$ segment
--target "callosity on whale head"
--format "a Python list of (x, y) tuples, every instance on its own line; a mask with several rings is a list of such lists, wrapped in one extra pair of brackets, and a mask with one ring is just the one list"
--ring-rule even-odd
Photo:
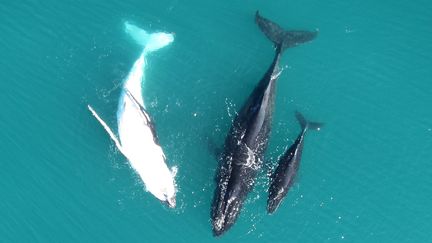
[[(171, 173), (168, 174), (170, 175), (166, 175), (160, 178), (159, 179), (159, 184), (157, 188), (157, 191), (153, 191), (152, 194), (153, 194), (160, 200), (166, 203), (169, 207), (174, 208), (176, 205), (176, 190), (175, 186), (174, 175)], [(163, 185), (162, 187), (160, 186)]]
[[(157, 198), (161, 201), (167, 203), (169, 207), (175, 207), (176, 203), (176, 191), (174, 179), (171, 172), (160, 165), (159, 167), (154, 167), (147, 173), (143, 170), (137, 169), (137, 170), (145, 183), (146, 190), (153, 194)], [(161, 156), (158, 158), (153, 158), (154, 160), (150, 162), (155, 162), (155, 164), (165, 163), (165, 156)], [(145, 168), (149, 171), (149, 166)]]

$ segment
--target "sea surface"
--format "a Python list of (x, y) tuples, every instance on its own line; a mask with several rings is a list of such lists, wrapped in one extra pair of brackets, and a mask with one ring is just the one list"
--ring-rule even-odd
[[(0, 242), (316, 242), (432, 242), (432, 27), (432, 2), (424, 0), (412, 1), (335, 0), (213, 1), (146, 0), (4, 1), (0, 1), (0, 102), (2, 110), (0, 117)], [(268, 179), (263, 167), (236, 224), (220, 238), (212, 237), (210, 208), (215, 186), (214, 178), (217, 168), (216, 152), (221, 148), (233, 118), (270, 64), (274, 54), (272, 43), (261, 33), (254, 22), (254, 14), (257, 9), (265, 16), (290, 29), (310, 30), (319, 29), (319, 35), (314, 41), (286, 51), (281, 62), (284, 70), (278, 82), (272, 133), (265, 163), (267, 167), (275, 166), (278, 158), (301, 131), (293, 112), (299, 109), (308, 119), (326, 123), (320, 132), (310, 131), (306, 138), (301, 167), (296, 182), (275, 215), (266, 215)], [(156, 128), (170, 166), (177, 166), (177, 208), (171, 210), (146, 191), (140, 179), (85, 106), (90, 103), (115, 129), (117, 104), (123, 81), (142, 50), (124, 31), (125, 20), (150, 31), (175, 32), (175, 40), (171, 45), (149, 56), (146, 74), (145, 102), (156, 123)]]

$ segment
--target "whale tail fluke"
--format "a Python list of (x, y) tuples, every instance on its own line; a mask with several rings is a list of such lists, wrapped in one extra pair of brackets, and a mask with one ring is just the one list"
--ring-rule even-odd
[(143, 46), (145, 52), (150, 52), (155, 51), (168, 45), (174, 41), (174, 35), (171, 33), (158, 32), (154, 33), (150, 33), (128, 22), (124, 23), (125, 32), (131, 36), (139, 45)]
[(265, 18), (260, 15), (259, 11), (256, 10), (255, 21), (260, 29), (275, 45), (281, 52), (288, 48), (297, 46), (297, 45), (308, 42), (314, 39), (317, 35), (319, 31), (299, 31), (293, 30), (291, 31), (285, 30), (277, 24), (268, 19)]
[(317, 122), (313, 122), (306, 120), (306, 119), (300, 112), (296, 111), (295, 113), (296, 117), (299, 122), (301, 126), (302, 130), (308, 130), (310, 129), (319, 131), (324, 124), (322, 123)]

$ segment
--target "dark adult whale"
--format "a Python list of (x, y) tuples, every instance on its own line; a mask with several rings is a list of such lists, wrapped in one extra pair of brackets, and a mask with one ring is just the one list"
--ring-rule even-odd
[(301, 113), (296, 112), (296, 116), (301, 126), (301, 131), (294, 143), (294, 144), (290, 146), (279, 160), (279, 164), (274, 172), (271, 177), (271, 182), (269, 190), (269, 194), (267, 204), (267, 210), (269, 214), (273, 214), (279, 206), (283, 198), (285, 197), (293, 183), (298, 170), (300, 164), (304, 141), (305, 133), (310, 129), (319, 130), (322, 125), (321, 123), (311, 122), (307, 121)]
[(214, 235), (219, 236), (229, 229), (235, 222), (239, 214), (245, 199), (253, 187), (256, 175), (261, 166), (264, 153), (266, 149), (271, 128), (271, 124), (276, 82), (282, 70), (279, 67), (279, 62), (282, 54), (285, 49), (311, 40), (316, 37), (317, 32), (301, 31), (285, 31), (275, 23), (260, 16), (257, 10), (255, 20), (261, 30), (274, 44), (276, 49), (275, 56), (270, 66), (263, 77), (253, 91), (235, 118), (225, 141), (224, 150), (220, 159), (220, 167), (216, 177), (217, 186), (215, 192), (211, 211), (211, 215)]

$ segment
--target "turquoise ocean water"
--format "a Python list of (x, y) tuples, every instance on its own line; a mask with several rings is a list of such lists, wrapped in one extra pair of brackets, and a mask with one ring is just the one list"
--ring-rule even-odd
[[(0, 187), (0, 242), (390, 242), (432, 242), (432, 163), (432, 81), (432, 3), (428, 1), (295, 1), (185, 1), (171, 0), (149, 1), (1, 1), (0, 6), (0, 103), (3, 110), (0, 117), (1, 152)], [(276, 163), (277, 158), (296, 137), (300, 129), (294, 116), (294, 110), (300, 110), (310, 119), (326, 122), (321, 132), (311, 132), (307, 135), (302, 163), (297, 181), (276, 214), (269, 216), (265, 211), (268, 181), (264, 172), (259, 175), (255, 189), (248, 198), (239, 219), (232, 229), (220, 238), (214, 238), (211, 233), (210, 207), (215, 185), (213, 179), (217, 166), (213, 151), (222, 145), (234, 115), (266, 70), (274, 55), (272, 45), (258, 29), (253, 18), (257, 8), (265, 16), (288, 28), (312, 30), (318, 28), (320, 32), (316, 41), (285, 51), (282, 62), (285, 68), (278, 82), (272, 133), (266, 163)], [(142, 183), (104, 131), (85, 107), (90, 102), (115, 128), (117, 103), (121, 84), (142, 49), (123, 31), (123, 21), (130, 21), (145, 29), (175, 32), (174, 44), (149, 56), (145, 100), (153, 117), (170, 166), (179, 166), (177, 208), (169, 209), (144, 190)]]

